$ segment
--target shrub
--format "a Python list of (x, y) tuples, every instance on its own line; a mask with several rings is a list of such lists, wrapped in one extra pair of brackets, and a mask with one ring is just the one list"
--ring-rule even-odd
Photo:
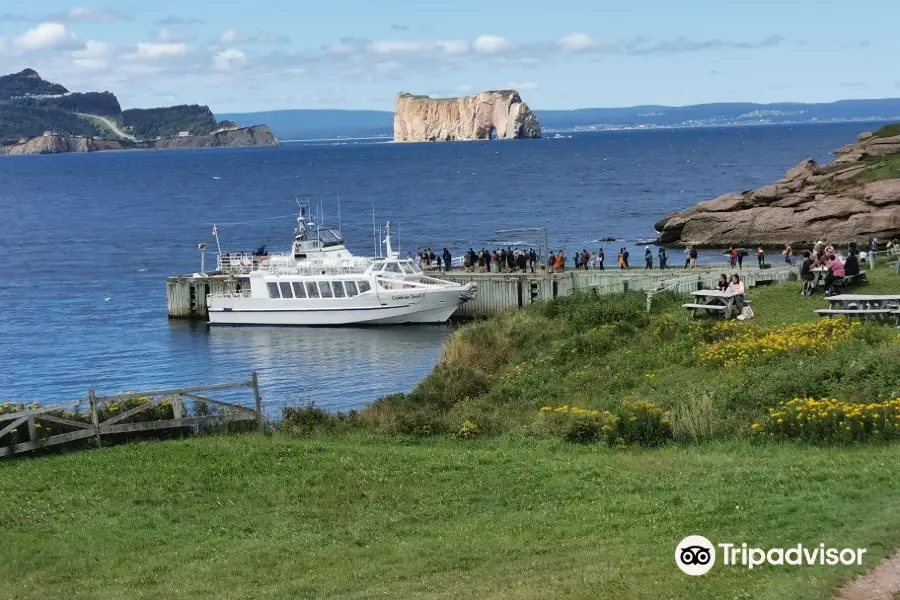
[(675, 406), (671, 411), (671, 425), (673, 437), (676, 441), (682, 442), (697, 443), (713, 440), (720, 436), (724, 427), (720, 417), (713, 404), (712, 396), (708, 394), (698, 394), (690, 396), (683, 402)]
[(616, 412), (618, 419), (618, 434), (626, 443), (649, 447), (657, 446), (672, 440), (672, 430), (670, 422), (663, 409), (648, 401), (626, 401), (621, 403)]
[(538, 419), (532, 426), (532, 432), (543, 437), (561, 437), (569, 442), (582, 443), (603, 442), (610, 446), (625, 446), (631, 444), (649, 447), (658, 446), (672, 439), (672, 430), (668, 418), (663, 410), (651, 402), (644, 401), (622, 402), (614, 412), (580, 408), (565, 405), (557, 407), (545, 406), (540, 409)]
[(863, 404), (850, 403), (833, 399), (795, 398), (769, 410), (765, 417), (751, 425), (752, 430), (758, 435), (767, 439), (805, 441), (819, 443), (848, 443), (874, 441), (887, 441), (900, 439), (900, 398), (882, 402)]
[(457, 436), (463, 438), (474, 438), (479, 432), (478, 425), (474, 421), (470, 420), (465, 420), (457, 431)]

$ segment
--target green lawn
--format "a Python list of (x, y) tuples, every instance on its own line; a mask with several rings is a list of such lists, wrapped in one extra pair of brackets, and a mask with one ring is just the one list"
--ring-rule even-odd
[(873, 446), (840, 450), (794, 446), (734, 444), (626, 452), (509, 437), (467, 441), (436, 438), (414, 444), (354, 434), (310, 439), (227, 437), (131, 445), (66, 455), (0, 463), (0, 523), (0, 597), (7, 599), (67, 598), (71, 599), (328, 598), (507, 598), (661, 599), (670, 598), (827, 599), (837, 585), (860, 571), (854, 567), (769, 567), (752, 570), (718, 566), (699, 579), (682, 574), (674, 564), (674, 546), (688, 534), (763, 547), (824, 544), (868, 548), (863, 570), (871, 568), (900, 543), (899, 479), (895, 472), (900, 446)]

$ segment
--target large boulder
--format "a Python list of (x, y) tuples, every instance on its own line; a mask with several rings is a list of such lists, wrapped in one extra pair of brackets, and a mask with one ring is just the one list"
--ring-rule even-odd
[(838, 243), (874, 236), (884, 239), (900, 236), (900, 179), (861, 183), (858, 177), (869, 168), (869, 162), (859, 162), (866, 157), (900, 153), (900, 136), (888, 137), (861, 136), (859, 143), (847, 145), (834, 153), (837, 157), (831, 164), (822, 166), (811, 160), (806, 160), (789, 170), (783, 178), (771, 185), (738, 194), (727, 194), (713, 200), (702, 202), (684, 211), (671, 214), (655, 225), (662, 243), (704, 247), (801, 245), (824, 239)]

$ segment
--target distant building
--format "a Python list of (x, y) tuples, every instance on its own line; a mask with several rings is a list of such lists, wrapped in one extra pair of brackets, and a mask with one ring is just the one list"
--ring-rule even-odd
[(178, 133), (178, 137), (187, 137), (191, 135), (190, 132), (186, 131), (181, 131)]

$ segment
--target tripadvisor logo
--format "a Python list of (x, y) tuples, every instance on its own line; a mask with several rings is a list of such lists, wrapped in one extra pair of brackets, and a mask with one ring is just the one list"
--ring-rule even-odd
[(863, 556), (868, 550), (864, 548), (838, 548), (826, 547), (824, 543), (809, 547), (799, 544), (790, 547), (765, 549), (756, 547), (749, 547), (747, 543), (738, 544), (730, 543), (714, 544), (704, 536), (692, 535), (683, 539), (675, 549), (675, 564), (686, 574), (696, 576), (705, 574), (716, 564), (717, 552), (721, 556), (721, 565), (743, 567), (750, 569), (765, 565), (811, 566), (862, 565)]

